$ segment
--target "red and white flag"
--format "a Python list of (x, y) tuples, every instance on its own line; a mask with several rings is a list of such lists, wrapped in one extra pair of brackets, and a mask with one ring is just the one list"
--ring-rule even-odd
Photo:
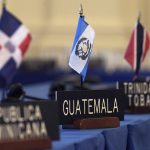
[(0, 77), (2, 77), (7, 83), (11, 81), (16, 71), (20, 65), (22, 61), (23, 57), (26, 52), (31, 41), (31, 35), (27, 27), (17, 18), (4, 7), (3, 6), (3, 10), (0, 22)]
[(150, 39), (148, 33), (144, 28), (140, 22), (138, 21), (137, 21), (136, 25), (131, 35), (129, 43), (126, 51), (124, 56), (125, 60), (129, 63), (132, 69), (133, 70), (134, 70), (136, 75), (138, 75), (141, 65), (141, 64), (144, 60), (150, 46)]

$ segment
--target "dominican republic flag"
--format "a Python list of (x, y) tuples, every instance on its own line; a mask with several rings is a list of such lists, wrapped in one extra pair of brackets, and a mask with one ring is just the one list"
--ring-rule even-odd
[(93, 46), (94, 39), (95, 35), (95, 33), (92, 27), (85, 21), (83, 16), (80, 16), (78, 23), (78, 24), (75, 37), (69, 61), (69, 66), (73, 69), (78, 73), (81, 74), (83, 82), (85, 79), (87, 70), (89, 59)]
[(31, 36), (28, 29), (24, 26), (20, 20), (19, 20), (4, 7), (3, 6), (2, 17), (1, 15), (0, 26), (0, 76), (8, 83), (11, 81), (13, 76), (17, 69), (20, 65), (22, 61), (23, 57), (25, 53), (26, 52), (31, 40)]
[(124, 57), (129, 64), (130, 64), (132, 69), (135, 71), (135, 75), (138, 75), (141, 65), (142, 61), (143, 62), (148, 50), (150, 46), (150, 39), (148, 33), (144, 28), (140, 22), (138, 20), (134, 29), (130, 38), (129, 44)]

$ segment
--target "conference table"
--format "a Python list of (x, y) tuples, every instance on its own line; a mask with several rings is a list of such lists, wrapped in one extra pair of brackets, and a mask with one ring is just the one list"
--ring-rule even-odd
[[(124, 121), (120, 121), (120, 127), (116, 128), (96, 129), (85, 130), (69, 129), (63, 129), (60, 125), (60, 140), (58, 141), (53, 141), (52, 144), (52, 150), (150, 150), (150, 114), (125, 114), (125, 116)], [(39, 84), (27, 86), (25, 88), (26, 93), (29, 95), (40, 97), (46, 99), (49, 93), (48, 94), (48, 90), (50, 86), (50, 83), (42, 83), (40, 84)]]
[[(62, 126), (59, 126), (60, 130), (60, 140), (52, 142), (52, 150), (150, 150), (150, 114), (125, 114), (125, 116), (124, 121), (120, 121), (120, 127), (116, 128), (108, 128), (83, 130), (75, 129), (62, 129)], [(25, 90), (28, 95), (30, 95), (40, 97), (46, 99), (48, 95), (48, 91), (50, 84), (48, 83), (40, 83), (42, 84), (38, 84), (27, 86), (25, 86)]]
[[(120, 121), (120, 127), (116, 128), (94, 129), (85, 130), (73, 129), (62, 129), (61, 125), (60, 127), (60, 140), (52, 142), (52, 150), (150, 150), (150, 114), (125, 114), (124, 121)], [(48, 90), (50, 85), (49, 83), (41, 83), (43, 84), (39, 84), (25, 87), (26, 92), (30, 95), (46, 98), (48, 94)]]
[(83, 130), (71, 129), (62, 129), (60, 126), (60, 140), (58, 141), (54, 141), (52, 144), (52, 150), (150, 150), (150, 115), (148, 114), (141, 114), (143, 115), (137, 114), (127, 114), (129, 115), (125, 115), (125, 120), (120, 122), (120, 127), (116, 128), (98, 129)]

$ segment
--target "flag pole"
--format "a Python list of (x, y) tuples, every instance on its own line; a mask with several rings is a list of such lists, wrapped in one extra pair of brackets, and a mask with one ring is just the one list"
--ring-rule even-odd
[(2, 6), (5, 7), (6, 5), (6, 0), (3, 0), (2, 2)]
[[(135, 70), (133, 77), (133, 79), (131, 80), (136, 81), (138, 78), (138, 76), (140, 69), (139, 67), (139, 71)], [(141, 19), (141, 11), (139, 11), (138, 18), (137, 19), (139, 23)]]
[(4, 85), (2, 93), (2, 97), (1, 102), (5, 100), (6, 89), (6, 85)]
[(7, 87), (6, 80), (3, 78), (1, 78), (1, 83), (2, 89), (1, 102), (5, 100), (6, 88)]
[(141, 17), (141, 12), (139, 10), (138, 20), (140, 23)]
[(83, 79), (82, 75), (80, 75), (81, 79), (80, 77), (80, 86), (82, 90), (83, 88)]
[(79, 13), (81, 17), (84, 17), (83, 12), (82, 2), (80, 5), (80, 9)]
[[(82, 4), (81, 2), (80, 7), (79, 13), (80, 17), (84, 17), (83, 13), (83, 9)], [(81, 74), (80, 76), (80, 87), (82, 90), (83, 86), (83, 78)]]
[[(2, 84), (2, 93), (1, 102), (4, 101), (6, 93), (6, 89), (7, 85), (5, 79), (4, 80)], [(6, 6), (6, 0), (2, 0), (2, 7), (5, 8)]]

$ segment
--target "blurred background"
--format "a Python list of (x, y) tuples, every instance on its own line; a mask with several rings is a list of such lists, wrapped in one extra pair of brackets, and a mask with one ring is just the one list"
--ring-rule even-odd
[[(68, 62), (74, 38), (79, 15), (80, 4), (82, 3), (85, 17), (87, 21), (95, 30), (96, 35), (87, 75), (95, 76), (99, 82), (113, 82), (119, 80), (131, 80), (133, 73), (129, 65), (124, 59), (124, 54), (128, 44), (131, 33), (135, 25), (139, 12), (141, 12), (141, 21), (144, 27), (150, 32), (150, 1), (146, 0), (124, 0), (126, 1), (116, 0), (110, 1), (96, 0), (92, 1), (88, 0), (27, 0), (7, 0), (7, 8), (25, 24), (30, 30), (33, 38), (30, 46), (26, 54), (23, 62), (14, 79), (14, 82), (19, 81), (25, 84), (30, 83), (49, 81), (57, 80), (64, 76), (68, 75), (68, 73), (77, 74), (68, 67)], [(149, 60), (150, 53), (149, 52), (141, 68), (141, 74), (145, 76), (149, 76), (150, 61)]]

